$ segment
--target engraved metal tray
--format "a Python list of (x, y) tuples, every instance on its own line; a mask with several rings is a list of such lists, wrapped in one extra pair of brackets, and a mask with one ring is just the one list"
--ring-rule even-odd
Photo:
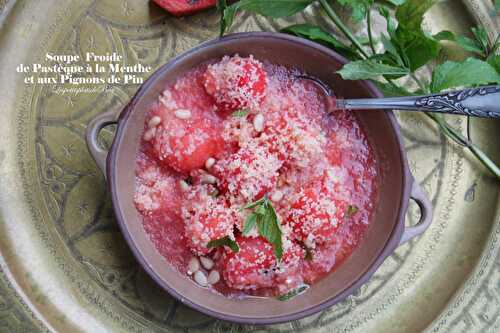
[[(157, 287), (134, 260), (116, 225), (103, 177), (88, 153), (84, 141), (85, 127), (90, 118), (117, 104), (124, 105), (136, 89), (136, 85), (115, 85), (106, 90), (104, 84), (97, 92), (74, 95), (58, 95), (45, 86), (23, 84), (22, 75), (15, 71), (16, 65), (43, 62), (46, 52), (57, 54), (83, 54), (89, 50), (99, 54), (114, 51), (124, 55), (124, 64), (142, 63), (156, 68), (173, 56), (217, 35), (218, 15), (213, 11), (181, 19), (172, 18), (145, 0), (116, 0), (80, 1), (48, 0), (0, 1), (0, 124), (0, 332), (27, 332), (48, 331), (73, 332), (331, 332), (335, 331), (416, 332), (426, 329), (435, 332), (500, 331), (500, 190), (499, 183), (461, 148), (449, 142), (420, 114), (398, 114), (412, 171), (432, 199), (436, 215), (431, 227), (422, 237), (401, 247), (382, 266), (371, 280), (345, 301), (321, 313), (296, 322), (262, 327), (240, 326), (212, 319), (183, 306)], [(438, 1), (425, 20), (426, 27), (434, 32), (445, 28), (464, 33), (471, 26), (482, 22), (492, 34), (500, 31), (491, 0)], [(474, 119), (471, 123), (471, 138), (500, 163), (498, 137), (500, 122)], [(245, 14), (238, 18), (234, 31), (273, 30), (291, 22), (306, 20), (326, 24), (313, 9), (290, 20), (274, 21)], [(449, 116), (450, 123), (465, 131), (466, 118)], [(418, 209), (411, 206), (407, 221), (411, 223), (418, 218)], [(449, 45), (446, 51), (452, 58), (461, 55), (456, 47)], [(113, 135), (110, 128), (101, 139), (107, 145)]]

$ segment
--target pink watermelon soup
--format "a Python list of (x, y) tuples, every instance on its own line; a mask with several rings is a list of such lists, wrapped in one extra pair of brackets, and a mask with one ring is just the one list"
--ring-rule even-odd
[[(143, 225), (160, 254), (182, 274), (186, 274), (200, 285), (231, 297), (240, 297), (245, 295), (274, 296), (286, 294), (300, 286), (312, 284), (336, 268), (358, 245), (368, 227), (377, 199), (377, 162), (362, 127), (351, 113), (341, 111), (330, 114), (325, 113), (324, 97), (315, 85), (309, 81), (297, 79), (297, 72), (280, 66), (262, 63), (251, 56), (244, 58), (236, 55), (194, 68), (165, 89), (148, 111), (136, 166), (135, 204), (143, 219)], [(272, 209), (278, 229), (265, 224), (271, 220), (260, 215), (262, 206)], [(245, 209), (248, 204), (258, 201), (267, 203)], [(247, 226), (253, 215), (258, 222)]]

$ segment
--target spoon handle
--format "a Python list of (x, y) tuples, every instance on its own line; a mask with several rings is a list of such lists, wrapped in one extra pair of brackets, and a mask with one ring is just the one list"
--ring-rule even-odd
[(493, 85), (461, 90), (438, 94), (421, 96), (396, 97), (392, 98), (348, 99), (337, 99), (335, 102), (335, 109), (359, 110), (376, 109), (392, 109), (420, 111), (426, 111), (489, 118), (500, 118), (500, 85)]

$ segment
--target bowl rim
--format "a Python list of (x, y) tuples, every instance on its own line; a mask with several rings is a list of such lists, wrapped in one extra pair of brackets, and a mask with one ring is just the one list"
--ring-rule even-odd
[[(114, 211), (119, 226), (125, 239), (136, 259), (142, 267), (153, 279), (159, 285), (172, 296), (182, 303), (200, 312), (215, 318), (236, 323), (245, 324), (261, 325), (282, 323), (300, 319), (308, 316), (330, 307), (346, 297), (366, 282), (386, 259), (399, 245), (404, 229), (404, 217), (409, 203), (411, 187), (414, 180), (409, 170), (407, 158), (399, 126), (393, 112), (389, 110), (385, 110), (398, 143), (402, 166), (402, 187), (401, 200), (397, 217), (397, 222), (378, 257), (376, 257), (371, 266), (355, 281), (340, 293), (317, 305), (289, 314), (270, 317), (243, 317), (221, 313), (187, 299), (180, 294), (158, 275), (141, 253), (125, 225), (125, 219), (118, 204), (117, 194), (115, 190), (117, 181), (115, 170), (117, 148), (122, 140), (125, 126), (120, 126), (127, 121), (137, 101), (150, 87), (153, 81), (164, 72), (177, 65), (179, 61), (207, 47), (235, 39), (248, 38), (263, 38), (278, 39), (297, 44), (314, 48), (341, 63), (346, 64), (348, 60), (334, 51), (320, 44), (298, 37), (282, 33), (272, 32), (244, 32), (242, 33), (235, 33), (204, 42), (173, 58), (159, 68), (140, 86), (135, 94), (121, 112), (118, 118), (116, 132), (106, 159), (106, 173)], [(372, 82), (365, 80), (359, 80), (369, 93), (375, 97), (383, 97), (382, 93)]]

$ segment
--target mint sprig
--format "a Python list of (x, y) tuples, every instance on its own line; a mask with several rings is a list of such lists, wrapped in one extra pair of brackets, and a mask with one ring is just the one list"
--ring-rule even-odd
[(246, 219), (242, 232), (243, 235), (248, 235), (256, 226), (260, 236), (264, 237), (273, 247), (274, 254), (279, 262), (282, 258), (283, 253), (282, 234), (280, 223), (275, 210), (271, 202), (266, 195), (258, 200), (242, 207), (241, 210), (253, 210)]
[(300, 286), (296, 288), (295, 288), (288, 292), (284, 294), (277, 297), (278, 300), (283, 301), (288, 301), (297, 296), (305, 292), (310, 286), (306, 284), (304, 284)]
[(212, 240), (208, 242), (207, 247), (210, 248), (214, 248), (218, 247), (227, 246), (234, 252), (239, 252), (239, 246), (236, 241), (235, 241), (228, 236), (226, 236), (221, 238)]

